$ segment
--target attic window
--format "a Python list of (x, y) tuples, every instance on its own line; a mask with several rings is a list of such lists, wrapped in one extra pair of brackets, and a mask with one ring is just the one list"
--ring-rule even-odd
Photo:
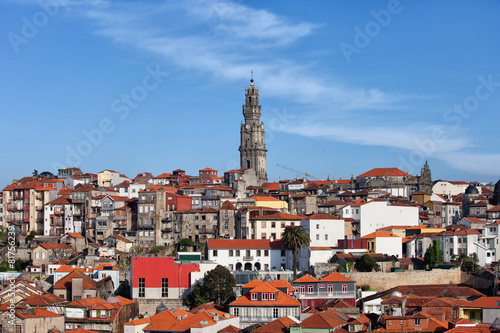
[(266, 293), (262, 293), (261, 298), (262, 296), (262, 300), (267, 301), (268, 299), (268, 294)]
[(251, 293), (251, 300), (253, 301), (257, 300), (257, 293)]
[(270, 293), (269, 296), (269, 300), (270, 300), (274, 301), (276, 296), (275, 293)]

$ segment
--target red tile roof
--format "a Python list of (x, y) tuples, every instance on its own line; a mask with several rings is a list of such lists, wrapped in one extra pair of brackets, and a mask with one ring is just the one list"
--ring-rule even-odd
[(47, 205), (64, 205), (71, 204), (71, 199), (65, 196), (60, 196), (54, 200), (47, 203)]
[(297, 322), (292, 319), (289, 317), (282, 317), (284, 318), (279, 318), (265, 325), (260, 327), (253, 331), (253, 332), (258, 333), (274, 333), (281, 332), (285, 333), (289, 332), (290, 325)]
[(308, 274), (305, 275), (293, 281), (293, 283), (297, 283), (312, 282), (317, 282), (318, 280), (314, 277), (313, 277)]
[(73, 238), (77, 239), (78, 238), (84, 238), (81, 234), (75, 233), (68, 233), (66, 234)]
[(402, 238), (398, 236), (389, 232), (374, 232), (372, 233), (371, 233), (360, 238), (363, 239), (370, 239), (382, 237), (386, 238), (389, 237), (394, 238), (394, 237), (398, 238)]
[(348, 278), (341, 274), (337, 272), (331, 272), (333, 273), (324, 276), (319, 279), (319, 282), (356, 282), (353, 280)]
[(39, 245), (39, 247), (41, 247), (47, 250), (58, 249), (72, 249), (69, 245), (62, 243), (44, 243)]
[(29, 310), (25, 312), (23, 311), (25, 310), (17, 310), (15, 311), (16, 315), (22, 319), (33, 318), (39, 318), (58, 317), (62, 317), (62, 315), (49, 311), (43, 308), (34, 307)]
[(311, 329), (330, 329), (339, 328), (344, 325), (346, 325), (350, 317), (347, 316), (333, 309), (325, 311), (316, 313), (307, 318), (302, 321), (301, 326), (302, 328)]
[(405, 176), (412, 177), (412, 176), (405, 172), (397, 168), (393, 167), (391, 168), (375, 168), (362, 174), (357, 176), (356, 178), (374, 177), (381, 176), (379, 177), (390, 176)]
[(221, 206), (220, 210), (237, 210), (237, 209), (231, 202), (227, 201), (226, 200), (222, 206)]

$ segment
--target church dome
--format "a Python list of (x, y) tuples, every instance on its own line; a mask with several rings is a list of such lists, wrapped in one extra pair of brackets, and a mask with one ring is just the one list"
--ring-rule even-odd
[(160, 313), (167, 310), (168, 309), (167, 306), (162, 303), (156, 307), (156, 314)]
[(466, 194), (479, 194), (479, 192), (476, 186), (475, 187), (472, 183), (466, 188), (465, 193)]

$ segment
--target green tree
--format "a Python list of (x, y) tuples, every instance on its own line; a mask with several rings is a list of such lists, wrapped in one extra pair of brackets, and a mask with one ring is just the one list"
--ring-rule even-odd
[(356, 261), (355, 265), (356, 269), (360, 272), (372, 272), (373, 270), (378, 271), (380, 271), (380, 267), (372, 257), (368, 254), (364, 254), (362, 257), (357, 260)]
[(50, 178), (54, 177), (54, 174), (48, 171), (44, 171), (38, 175), (42, 177), (46, 177)]
[(424, 256), (424, 261), (427, 267), (431, 270), (439, 263), (443, 261), (443, 252), (441, 249), (439, 240), (433, 240), (433, 244), (432, 245), (428, 247)]
[(26, 238), (29, 241), (33, 240), (37, 234), (36, 231), (32, 230)]
[(38, 177), (38, 170), (34, 169), (33, 173), (32, 174), (33, 177)]
[(186, 304), (192, 308), (194, 308), (200, 305), (204, 304), (208, 302), (208, 300), (203, 297), (202, 294), (202, 288), (200, 284), (196, 283), (193, 287), (190, 294), (187, 296), (186, 300)]
[(185, 247), (190, 246), (194, 246), (195, 244), (193, 240), (188, 238), (184, 238), (180, 240), (180, 244)]
[(204, 303), (213, 301), (219, 305), (223, 305), (235, 297), (234, 289), (236, 285), (236, 280), (229, 270), (223, 266), (220, 265), (205, 274), (202, 284), (196, 284), (193, 288), (191, 294), (187, 297), (190, 299), (185, 302), (194, 307)]
[(468, 273), (474, 273), (478, 267), (478, 261), (479, 263), (478, 257), (476, 253), (472, 253), (471, 255), (467, 256), (464, 254), (462, 254), (461, 259), (462, 259), (461, 270)]
[(308, 246), (311, 240), (304, 227), (302, 226), (287, 226), (281, 236), (281, 243), (286, 247), (292, 249), (293, 253), (293, 267), (294, 273), (293, 278), (296, 279), (297, 275), (298, 250), (303, 246)]

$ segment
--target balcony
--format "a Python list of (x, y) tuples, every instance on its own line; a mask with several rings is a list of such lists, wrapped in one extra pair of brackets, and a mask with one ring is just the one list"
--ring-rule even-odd
[(24, 205), (23, 209), (25, 210), (29, 210), (30, 208), (30, 206), (28, 205)]
[(162, 233), (171, 233), (173, 229), (171, 228), (164, 228), (160, 231), (162, 231)]
[(30, 219), (28, 218), (24, 218), (23, 222), (28, 223), (30, 222)]
[(42, 204), (39, 204), (35, 205), (35, 210), (43, 210), (43, 205)]
[(243, 256), (243, 261), (252, 261), (254, 257), (252, 256)]
[(54, 213), (56, 215), (63, 215), (64, 213), (64, 211), (62, 210), (55, 210)]

